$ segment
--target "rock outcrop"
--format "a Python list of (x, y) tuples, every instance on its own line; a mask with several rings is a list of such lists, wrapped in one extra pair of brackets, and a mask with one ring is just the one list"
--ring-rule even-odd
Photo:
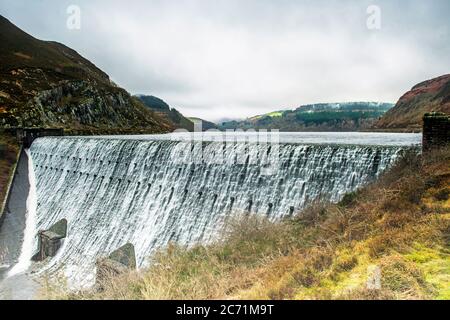
[(68, 127), (73, 131), (90, 131), (94, 133), (98, 131), (106, 132), (110, 131), (125, 132), (129, 131), (153, 133), (168, 130), (172, 126), (167, 122), (157, 121), (152, 113), (150, 113), (134, 99), (124, 89), (98, 87), (96, 82), (86, 81), (62, 81), (58, 87), (37, 93), (35, 97), (27, 102), (26, 106), (17, 119), (16, 125), (23, 127), (43, 126), (48, 127)]
[(133, 97), (125, 90), (116, 86), (110, 79), (108, 75), (75, 51), (59, 43), (39, 40), (22, 31), (5, 18), (0, 15), (0, 128), (18, 127), (61, 127), (78, 134), (151, 133), (168, 132), (174, 129), (172, 124), (147, 108), (137, 99)]
[(450, 115), (450, 73), (418, 84), (400, 98), (395, 107), (390, 110), (374, 125), (373, 129), (378, 129), (396, 131), (421, 131), (423, 123), (423, 117), (425, 113), (433, 112), (442, 112)]

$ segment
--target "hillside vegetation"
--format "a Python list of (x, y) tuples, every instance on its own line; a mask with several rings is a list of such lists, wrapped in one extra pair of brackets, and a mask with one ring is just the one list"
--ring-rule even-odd
[[(326, 204), (316, 203), (293, 218), (275, 222), (253, 216), (231, 219), (224, 233), (222, 240), (210, 245), (188, 248), (172, 245), (156, 254), (150, 268), (109, 278), (101, 284), (104, 290), (96, 291), (69, 292), (48, 284), (40, 296), (44, 298), (84, 299), (443, 299), (450, 299), (450, 149), (446, 148), (423, 156), (410, 151), (390, 170), (377, 181), (355, 193), (349, 194), (338, 204)], [(373, 285), (367, 286), (368, 278)]]
[(395, 107), (390, 110), (374, 125), (373, 129), (377, 129), (393, 131), (421, 131), (423, 122), (422, 120), (423, 114), (434, 111), (450, 114), (450, 73), (418, 84), (400, 98)]
[(281, 131), (356, 131), (368, 129), (388, 110), (394, 105), (387, 103), (363, 102), (351, 102), (349, 103), (325, 103), (321, 104), (305, 105), (293, 110), (285, 110), (277, 111), (262, 115), (252, 117), (242, 121), (228, 121), (221, 124), (221, 129), (277, 129)]
[(142, 95), (135, 96), (148, 108), (173, 125), (174, 128), (180, 128), (185, 129), (189, 131), (194, 131), (194, 123), (190, 119), (183, 116), (179, 111), (174, 108), (171, 108), (166, 102), (161, 99), (154, 96)]
[(109, 133), (117, 131), (119, 133), (141, 133), (166, 132), (173, 129), (172, 125), (165, 120), (146, 108), (139, 100), (135, 99), (125, 90), (118, 87), (110, 81), (109, 76), (75, 51), (57, 42), (39, 40), (19, 29), (4, 17), (0, 16), (0, 127), (62, 127), (77, 133)]
[[(12, 176), (14, 166), (16, 162), (19, 150), (19, 145), (14, 137), (4, 133), (0, 131), (0, 210), (2, 210), (2, 205), (5, 198), (8, 183)], [(2, 213), (0, 211), (0, 216)]]

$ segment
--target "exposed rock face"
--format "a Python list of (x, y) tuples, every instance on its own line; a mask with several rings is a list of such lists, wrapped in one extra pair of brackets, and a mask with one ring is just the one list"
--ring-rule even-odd
[(157, 120), (144, 107), (139, 105), (126, 91), (118, 88), (113, 89), (101, 87), (90, 81), (64, 81), (56, 88), (39, 92), (34, 98), (28, 101), (25, 109), (18, 118), (17, 125), (26, 127), (35, 126), (46, 126), (69, 127), (73, 130), (90, 129), (94, 131), (102, 129), (106, 131), (110, 128), (126, 131), (135, 129), (136, 131), (157, 132), (169, 130), (171, 125)]
[(418, 84), (400, 98), (395, 107), (388, 111), (374, 126), (375, 129), (382, 129), (408, 131), (420, 131), (423, 123), (422, 119), (425, 113), (435, 111), (450, 114), (450, 73)]
[(63, 127), (76, 133), (146, 133), (167, 132), (173, 130), (171, 123), (144, 107), (142, 103), (110, 81), (109, 76), (75, 51), (59, 43), (35, 39), (15, 26), (0, 15), (0, 127), (30, 126), (49, 127)]

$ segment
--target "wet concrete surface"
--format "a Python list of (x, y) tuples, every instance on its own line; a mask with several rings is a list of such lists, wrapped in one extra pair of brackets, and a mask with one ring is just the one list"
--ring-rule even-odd
[(18, 274), (8, 278), (8, 272), (17, 262), (21, 252), (26, 221), (26, 214), (27, 210), (26, 205), (29, 190), (28, 163), (28, 156), (23, 150), (16, 169), (16, 173), (12, 187), (3, 222), (0, 226), (0, 299), (30, 299), (34, 297), (39, 284), (27, 274)]
[[(6, 267), (7, 266), (12, 267), (19, 257), (22, 245), (26, 220), (26, 202), (29, 190), (28, 167), (28, 158), (25, 152), (22, 152), (17, 168), (15, 178), (11, 190), (9, 202), (7, 203), (6, 210), (3, 222), (0, 226), (0, 266)], [(0, 267), (0, 278), (2, 274), (2, 271)]]
[(32, 300), (37, 298), (38, 290), (40, 286), (38, 282), (29, 275), (24, 273), (25, 274), (18, 274), (8, 278), (0, 280), (0, 300)]

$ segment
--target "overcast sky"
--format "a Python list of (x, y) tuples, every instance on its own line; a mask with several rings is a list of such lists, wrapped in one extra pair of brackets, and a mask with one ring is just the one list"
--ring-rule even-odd
[[(134, 94), (139, 93), (156, 95), (188, 116), (196, 116), (215, 121), (225, 118), (240, 118), (281, 109), (291, 109), (303, 104), (323, 102), (368, 101), (396, 102), (400, 96), (418, 82), (450, 72), (450, 0), (377, 1), (351, 0), (322, 1), (318, 0), (270, 0), (139, 1), (135, 0), (123, 1), (0, 0), (0, 13), (24, 30), (37, 38), (61, 42), (76, 50), (106, 72), (118, 84)], [(67, 29), (67, 7), (72, 4), (81, 9), (81, 29)], [(381, 29), (367, 28), (367, 19), (373, 16), (366, 11), (370, 5), (378, 5), (381, 13)]]

